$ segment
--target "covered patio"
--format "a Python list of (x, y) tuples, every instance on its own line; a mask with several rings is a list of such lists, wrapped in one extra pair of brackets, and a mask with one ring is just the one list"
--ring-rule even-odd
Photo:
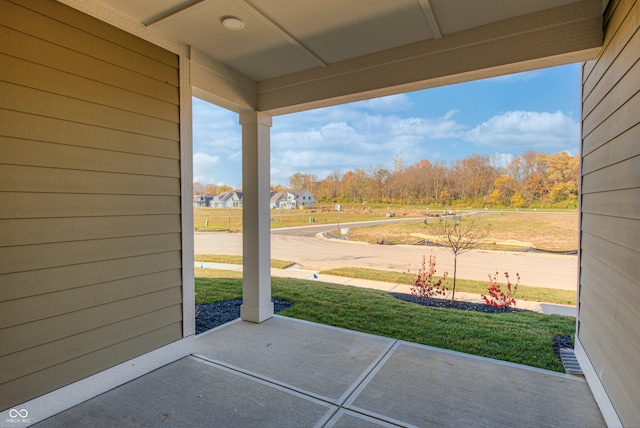
[(200, 335), (195, 339), (195, 352), (188, 356), (41, 422), (38, 427), (58, 427), (81, 426), (89, 423), (94, 427), (162, 426), (227, 427), (389, 427), (393, 426), (484, 427), (599, 427), (606, 426), (588, 386), (583, 378), (317, 324), (276, 315), (260, 324), (237, 320)]
[[(52, 425), (131, 426), (168, 424), (178, 426), (384, 425), (507, 425), (598, 426), (604, 419), (609, 426), (640, 426), (640, 175), (640, 29), (640, 3), (636, 0), (387, 0), (330, 0), (307, 2), (295, 0), (0, 0), (0, 305), (0, 425)], [(584, 380), (286, 319), (272, 315), (270, 257), (270, 131), (273, 116), (582, 61), (582, 180), (576, 353), (585, 375)], [(243, 206), (243, 289), (242, 320), (196, 338), (194, 321), (192, 101), (194, 96), (235, 112), (242, 126)]]

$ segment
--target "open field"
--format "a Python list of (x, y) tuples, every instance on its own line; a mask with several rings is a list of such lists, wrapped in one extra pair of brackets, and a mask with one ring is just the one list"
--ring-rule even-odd
[[(280, 313), (280, 315), (382, 336), (518, 363), (550, 370), (563, 371), (562, 365), (555, 356), (552, 349), (553, 336), (575, 336), (575, 318), (524, 312), (516, 313), (497, 313), (493, 314), (427, 307), (398, 300), (387, 293), (380, 291), (347, 286), (283, 278), (272, 278), (272, 296), (277, 299), (293, 302), (294, 306)], [(196, 269), (196, 304), (242, 298), (241, 273), (206, 269)]]
[[(299, 210), (271, 210), (271, 228), (302, 226), (312, 224), (336, 224), (372, 220), (385, 220), (390, 214), (397, 218), (422, 218), (423, 220), (409, 223), (400, 223), (378, 226), (357, 228), (349, 230), (349, 238), (356, 241), (379, 242), (383, 239), (391, 243), (415, 243), (421, 240), (421, 236), (413, 236), (411, 234), (434, 235), (435, 223), (441, 220), (433, 216), (442, 214), (445, 210), (429, 210), (419, 207), (401, 206), (370, 207), (360, 205), (345, 207), (339, 212), (328, 207)], [(481, 248), (504, 250), (524, 248), (519, 246), (494, 243), (513, 240), (532, 244), (535, 248), (552, 251), (568, 251), (577, 249), (578, 230), (578, 215), (576, 211), (539, 212), (530, 211), (501, 210), (497, 211), (481, 211), (482, 215), (474, 216), (480, 224), (490, 226), (490, 240)], [(235, 232), (242, 232), (242, 209), (231, 209), (195, 208), (194, 213), (194, 222), (196, 230), (215, 230)], [(465, 213), (463, 210), (455, 213)], [(427, 220), (426, 226), (422, 221)]]
[[(503, 250), (520, 249), (532, 246), (538, 249), (553, 251), (567, 251), (576, 250), (578, 245), (578, 214), (574, 212), (556, 213), (506, 212), (502, 214), (498, 212), (474, 216), (474, 220), (483, 227), (489, 227), (490, 232), (487, 241), (480, 247), (486, 249)], [(425, 237), (437, 235), (437, 223), (442, 220), (429, 218), (426, 225), (422, 221), (416, 222), (400, 223), (351, 229), (348, 236), (352, 240), (374, 243), (383, 240), (394, 244), (409, 243), (416, 243)], [(522, 245), (511, 245), (503, 242), (512, 240), (519, 241)], [(462, 217), (461, 221), (469, 221), (468, 218)]]

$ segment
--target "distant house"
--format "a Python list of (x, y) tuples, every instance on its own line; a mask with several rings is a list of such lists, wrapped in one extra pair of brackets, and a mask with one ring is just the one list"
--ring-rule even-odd
[(317, 201), (311, 194), (308, 190), (293, 190), (289, 193), (294, 195), (294, 200), (298, 208), (304, 206), (310, 208), (313, 206), (311, 205)]
[(242, 208), (242, 192), (234, 191), (229, 192), (224, 192), (220, 194), (213, 197), (209, 204), (212, 208)]
[(306, 190), (294, 190), (290, 192), (278, 192), (276, 193), (272, 192), (270, 202), (270, 209), (295, 209), (303, 206), (306, 207), (311, 208), (316, 199)]
[(206, 194), (202, 195), (195, 195), (193, 198), (193, 204), (194, 208), (202, 208), (209, 207), (211, 202), (215, 196), (210, 194)]
[(295, 207), (293, 197), (290, 198), (288, 197), (289, 193), (281, 192), (272, 193), (270, 200), (270, 209), (290, 209)]

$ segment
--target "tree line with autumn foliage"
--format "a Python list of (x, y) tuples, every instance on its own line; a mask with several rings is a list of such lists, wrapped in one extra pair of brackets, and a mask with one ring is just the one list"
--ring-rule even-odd
[[(445, 206), (504, 207), (546, 207), (577, 208), (580, 171), (580, 158), (564, 152), (548, 154), (529, 151), (519, 156), (511, 158), (506, 164), (496, 156), (474, 154), (468, 157), (452, 162), (422, 160), (412, 165), (407, 165), (399, 158), (394, 159), (394, 170), (378, 167), (340, 172), (334, 172), (321, 181), (313, 174), (294, 173), (290, 178), (290, 189), (308, 189), (319, 202), (358, 202), (402, 204), (421, 204)], [(285, 190), (284, 186), (276, 186), (275, 191)]]

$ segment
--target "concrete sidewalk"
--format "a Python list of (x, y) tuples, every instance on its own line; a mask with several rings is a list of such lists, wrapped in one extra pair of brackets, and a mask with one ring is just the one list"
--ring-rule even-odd
[(605, 427), (604, 421), (587, 384), (583, 378), (342, 329), (279, 316), (259, 324), (237, 320), (197, 336), (195, 353), (39, 423), (37, 427), (68, 427), (75, 426), (110, 427), (168, 426), (175, 427), (349, 427)]
[[(324, 282), (367, 288), (391, 292), (404, 293), (411, 294), (409, 285), (337, 276), (320, 274), (316, 271), (292, 268), (286, 269), (278, 269), (272, 268), (271, 273), (272, 277), (281, 277)], [(517, 300), (516, 308), (529, 310), (546, 314), (555, 314), (576, 317), (577, 310), (575, 306), (563, 305), (528, 301), (524, 300)], [(242, 265), (201, 262), (195, 262), (195, 266), (213, 269), (236, 271), (242, 272)], [(456, 299), (476, 303), (485, 303), (479, 294), (456, 292)]]

